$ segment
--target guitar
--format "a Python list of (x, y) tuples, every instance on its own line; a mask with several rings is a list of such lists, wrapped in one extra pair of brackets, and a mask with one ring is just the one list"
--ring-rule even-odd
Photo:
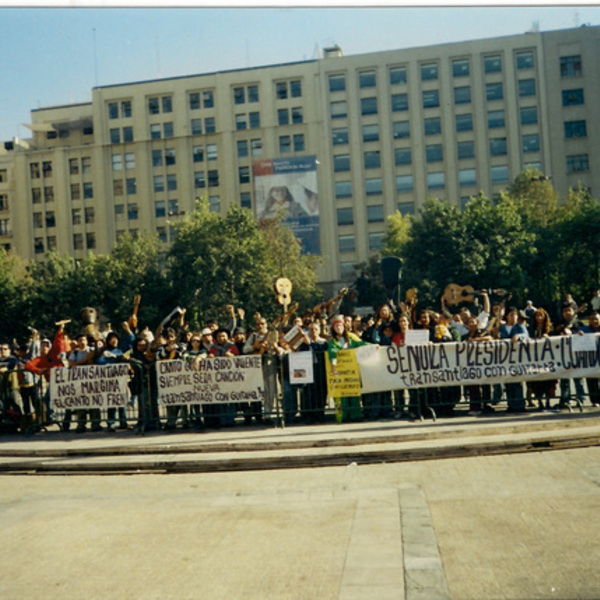
[(342, 299), (349, 292), (348, 288), (342, 288), (336, 296), (325, 302), (319, 304), (313, 308), (313, 314), (316, 316), (324, 316), (328, 314), (335, 303)]
[(494, 294), (501, 297), (507, 296), (508, 292), (501, 288), (490, 290), (475, 290), (473, 286), (467, 285), (461, 286), (453, 283), (447, 285), (442, 296), (442, 298), (446, 305), (454, 306), (462, 302), (471, 302), (485, 291), (489, 294)]
[(141, 299), (141, 297), (138, 293), (134, 298), (134, 304), (132, 313), (128, 320), (129, 328), (130, 326), (131, 331), (135, 331), (138, 324), (138, 320), (137, 315)]
[(285, 278), (278, 278), (274, 285), (275, 290), (277, 294), (277, 300), (279, 304), (283, 306), (284, 312), (287, 311), (288, 306), (291, 300), (292, 283), (289, 279)]

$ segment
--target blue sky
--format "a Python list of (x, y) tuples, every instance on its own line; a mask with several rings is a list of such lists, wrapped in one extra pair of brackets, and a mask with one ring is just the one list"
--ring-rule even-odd
[(90, 101), (92, 86), (103, 85), (310, 59), (314, 57), (316, 49), (336, 44), (341, 46), (345, 55), (523, 33), (537, 22), (541, 31), (568, 28), (586, 23), (600, 25), (600, 6), (570, 6), (486, 7), (364, 8), (130, 8), (0, 8), (0, 47), (4, 57), (0, 77), (0, 140), (8, 140), (16, 136), (29, 137), (29, 130), (21, 124), (30, 122), (30, 110), (39, 107)]

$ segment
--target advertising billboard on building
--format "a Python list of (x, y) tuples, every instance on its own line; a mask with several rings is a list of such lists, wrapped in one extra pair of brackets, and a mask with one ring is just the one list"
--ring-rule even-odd
[(253, 171), (255, 190), (255, 214), (258, 219), (271, 219), (282, 213), (286, 224), (290, 227), (300, 242), (304, 253), (309, 254), (320, 254), (319, 207), (319, 199), (317, 185), (316, 156), (258, 160), (253, 163)]

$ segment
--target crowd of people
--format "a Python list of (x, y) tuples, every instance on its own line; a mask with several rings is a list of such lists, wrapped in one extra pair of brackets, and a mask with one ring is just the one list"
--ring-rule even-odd
[[(553, 324), (547, 311), (528, 302), (523, 309), (491, 301), (489, 292), (481, 291), (472, 304), (451, 312), (442, 297), (441, 310), (417, 309), (416, 299), (398, 305), (388, 302), (367, 316), (339, 314), (339, 309), (345, 290), (335, 298), (301, 314), (284, 314), (272, 323), (257, 312), (249, 323), (242, 308), (227, 305), (227, 324), (210, 321), (196, 331), (186, 320), (186, 310), (178, 307), (152, 332), (149, 327), (139, 328), (135, 314), (116, 331), (109, 325), (100, 330), (93, 309), (83, 309), (86, 325), (70, 338), (65, 330), (71, 321), (59, 321), (53, 339), (43, 338), (34, 328), (27, 343), (3, 341), (0, 345), (0, 394), (3, 421), (48, 423), (57, 421), (50, 400), (48, 381), (51, 368), (129, 362), (132, 366), (129, 407), (108, 408), (104, 417), (99, 409), (63, 411), (58, 424), (67, 432), (76, 418), (75, 432), (93, 431), (131, 428), (133, 424), (171, 429), (178, 427), (210, 428), (233, 427), (237, 422), (270, 424), (278, 414), (289, 424), (296, 422), (313, 423), (325, 420), (326, 408), (331, 405), (339, 422), (400, 418), (417, 419), (433, 408), (438, 416), (451, 416), (463, 398), (469, 403), (469, 415), (496, 412), (501, 401), (506, 401), (506, 411), (516, 413), (528, 410), (563, 410), (574, 400), (582, 405), (587, 398), (593, 406), (600, 406), (600, 391), (597, 378), (548, 380), (487, 385), (433, 387), (365, 394), (352, 398), (328, 399), (326, 380), (326, 354), (335, 375), (339, 351), (367, 344), (403, 346), (410, 329), (426, 330), (429, 343), (469, 342), (476, 343), (497, 339), (509, 339), (515, 343), (538, 338), (600, 332), (600, 290), (592, 298), (590, 311), (578, 306), (569, 295), (560, 306), (560, 318)], [(211, 357), (228, 357), (242, 355), (261, 355), (264, 380), (263, 401), (240, 403), (170, 406), (160, 410), (155, 399), (155, 361), (180, 359), (195, 362)], [(287, 369), (290, 354), (311, 350), (314, 376), (312, 383), (293, 385)], [(580, 319), (585, 311), (587, 324)], [(144, 396), (144, 385), (151, 391)]]

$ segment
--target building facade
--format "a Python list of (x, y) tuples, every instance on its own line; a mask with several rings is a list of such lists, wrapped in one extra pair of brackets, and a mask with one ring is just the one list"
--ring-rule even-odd
[(600, 188), (600, 130), (593, 99), (600, 96), (600, 28), (588, 27), (348, 56), (337, 47), (325, 50), (322, 58), (301, 62), (93, 88), (92, 102), (32, 110), (31, 139), (6, 142), (0, 156), (0, 244), (26, 258), (41, 259), (49, 249), (81, 259), (89, 252), (108, 253), (123, 232), (155, 232), (167, 248), (174, 234), (173, 224), (193, 209), (198, 198), (207, 197), (212, 210), (225, 211), (234, 203), (255, 211), (253, 164), (257, 160), (316, 156), (319, 200), (320, 246), (324, 261), (318, 278), (332, 290), (355, 277), (354, 266), (381, 249), (387, 216), (395, 212), (416, 213), (429, 196), (444, 197), (459, 207), (481, 190), (490, 197), (504, 189), (525, 166), (534, 166), (550, 178), (561, 195), (580, 182), (596, 194)]

